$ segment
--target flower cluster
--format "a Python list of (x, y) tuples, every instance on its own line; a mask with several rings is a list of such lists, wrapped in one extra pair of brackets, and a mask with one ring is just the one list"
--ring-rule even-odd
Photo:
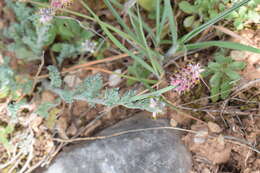
[(149, 105), (152, 110), (153, 108), (152, 116), (155, 120), (157, 118), (157, 114), (163, 114), (164, 112), (165, 107), (165, 103), (161, 102), (157, 99), (155, 98), (150, 98), (150, 103)]
[(50, 22), (53, 18), (55, 14), (55, 10), (54, 12), (53, 8), (40, 8), (39, 11), (40, 18), (39, 19), (40, 23), (45, 24)]
[(40, 17), (39, 22), (40, 20), (40, 23), (44, 24), (48, 23), (52, 20), (55, 15), (57, 10), (60, 8), (66, 8), (72, 4), (73, 0), (52, 0), (51, 3), (51, 7), (49, 8), (40, 8), (39, 13)]
[(186, 68), (184, 68), (172, 77), (171, 78), (171, 85), (175, 86), (177, 87), (173, 90), (180, 94), (186, 91), (188, 91), (198, 83), (200, 78), (200, 74), (203, 70), (199, 64), (188, 64)]
[(73, 0), (52, 0), (51, 5), (51, 7), (56, 8), (66, 8), (72, 4), (73, 2)]
[(89, 40), (84, 40), (86, 41), (82, 42), (81, 47), (81, 52), (87, 52), (94, 53), (96, 48), (96, 43)]

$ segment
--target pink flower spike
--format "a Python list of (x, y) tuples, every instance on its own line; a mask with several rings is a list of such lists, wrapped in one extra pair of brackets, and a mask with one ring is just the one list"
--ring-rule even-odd
[(196, 85), (200, 78), (200, 74), (203, 70), (199, 64), (188, 64), (186, 68), (184, 68), (179, 72), (172, 77), (171, 76), (171, 80), (170, 84), (173, 86), (176, 86), (175, 90), (174, 88), (173, 90), (179, 94), (183, 93), (184, 92), (188, 91), (193, 87)]
[(55, 11), (51, 8), (40, 8), (39, 11), (40, 18), (39, 19), (40, 23), (45, 24), (50, 22), (53, 18), (55, 14)]
[(52, 0), (51, 5), (51, 7), (56, 8), (62, 8), (63, 4), (60, 0)]

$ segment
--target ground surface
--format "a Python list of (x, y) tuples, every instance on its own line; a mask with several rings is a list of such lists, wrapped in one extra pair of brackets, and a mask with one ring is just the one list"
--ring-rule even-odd
[[(181, 111), (177, 111), (168, 108), (164, 114), (160, 115), (156, 118), (168, 118), (171, 122), (172, 126), (176, 126), (186, 129), (196, 131), (196, 134), (190, 133), (185, 133), (182, 137), (184, 143), (192, 153), (193, 161), (192, 173), (260, 173), (260, 160), (259, 155), (260, 143), (260, 84), (259, 80), (260, 76), (260, 55), (246, 52), (231, 51), (230, 55), (233, 59), (246, 62), (247, 66), (241, 73), (243, 78), (234, 90), (229, 98), (216, 103), (212, 103), (209, 98), (209, 91), (203, 80), (190, 91), (180, 96), (179, 94), (168, 92), (163, 95), (175, 106)], [(116, 107), (111, 110), (99, 105), (93, 107), (84, 102), (78, 101), (69, 106), (65, 104), (63, 111), (55, 121), (50, 119), (46, 120), (38, 116), (25, 114), (21, 119), (24, 124), (17, 128), (13, 136), (17, 136), (20, 134), (30, 134), (27, 130), (28, 127), (34, 131), (34, 151), (31, 160), (32, 165), (38, 166), (43, 163), (49, 163), (55, 156), (64, 146), (70, 144), (59, 141), (54, 141), (53, 137), (64, 139), (91, 136), (97, 132), (121, 120), (129, 117), (132, 113), (139, 112), (138, 110), (130, 110), (123, 107)], [(166, 69), (166, 79), (176, 70), (184, 66), (191, 61), (199, 63), (203, 66), (212, 60), (213, 54), (217, 49), (213, 48), (201, 51), (184, 58), (182, 57), (173, 63), (168, 62)], [(252, 28), (247, 28), (239, 32), (225, 33), (230, 34), (224, 38), (234, 41), (247, 44), (260, 48), (260, 26)], [(12, 66), (16, 69), (27, 69), (21, 71), (35, 76), (40, 63), (37, 61), (26, 64), (20, 64), (12, 52), (2, 50), (2, 55), (8, 55), (12, 57)], [(96, 66), (97, 67), (113, 71), (117, 69), (125, 70), (132, 60), (128, 57), (123, 60), (103, 63)], [(10, 22), (15, 20), (13, 13), (5, 7), (4, 1), (0, 1), (0, 29), (9, 25)], [(49, 90), (43, 90), (42, 92), (38, 92), (33, 95), (35, 103), (55, 100), (56, 95)], [(100, 11), (96, 13), (104, 18), (112, 23), (114, 19), (111, 15), (108, 10), (104, 8), (104, 4), (98, 5), (91, 1), (92, 6), (94, 11)], [(81, 71), (67, 75), (74, 79), (79, 80), (92, 74), (97, 73), (97, 71)], [(10, 156), (0, 143), (0, 163), (5, 165)], [(129, 88), (123, 79), (117, 86), (124, 90), (128, 90)], [(0, 116), (0, 123), (5, 124), (8, 120), (3, 111)], [(78, 63), (71, 60), (63, 64), (66, 68)], [(81, 6), (75, 4), (70, 8), (80, 11), (84, 11)], [(137, 84), (131, 87), (141, 91), (144, 89), (141, 85)], [(104, 73), (103, 76), (106, 82), (109, 82), (109, 74)], [(103, 55), (109, 57), (114, 55), (110, 50)], [(15, 163), (2, 170), (7, 173)], [(165, 79), (160, 85), (164, 86), (169, 85)], [(21, 163), (25, 163), (27, 158), (21, 158)], [(30, 119), (30, 125), (25, 123)], [(4, 43), (8, 44), (9, 40), (5, 40)], [(177, 62), (179, 67), (175, 67)]]

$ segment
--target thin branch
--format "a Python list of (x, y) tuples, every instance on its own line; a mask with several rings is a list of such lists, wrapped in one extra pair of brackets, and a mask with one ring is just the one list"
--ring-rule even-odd
[[(120, 59), (122, 59), (130, 56), (127, 54), (121, 54), (119, 55), (113, 56), (99, 60), (93, 61), (78, 65), (76, 65), (72, 67), (62, 70), (61, 74), (62, 74), (75, 71), (82, 69), (85, 69), (86, 67), (90, 67), (90, 66), (102, 63), (114, 61)], [(37, 79), (41, 79), (49, 77), (48, 73), (47, 75), (42, 75), (37, 77)], [(136, 52), (135, 52), (133, 53), (138, 53)], [(93, 66), (92, 68), (94, 68)]]
[(185, 129), (176, 127), (152, 127), (154, 128), (137, 129), (124, 131), (120, 132), (105, 136), (86, 137), (73, 139), (66, 139), (54, 138), (53, 140), (55, 141), (68, 143), (72, 142), (85, 141), (89, 141), (100, 140), (115, 137), (120, 136), (131, 133), (136, 133), (145, 131), (158, 130), (175, 130), (187, 132), (192, 133), (197, 133), (196, 131), (190, 130)]

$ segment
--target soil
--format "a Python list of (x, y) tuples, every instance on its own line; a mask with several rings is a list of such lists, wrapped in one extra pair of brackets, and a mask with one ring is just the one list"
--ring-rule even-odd
[[(258, 81), (260, 77), (260, 55), (246, 52), (231, 51), (230, 55), (233, 59), (246, 62), (247, 66), (241, 73), (243, 79), (229, 98), (213, 104), (208, 97), (209, 91), (206, 85), (208, 82), (202, 81), (190, 91), (181, 95), (171, 91), (164, 94), (165, 98), (178, 108), (178, 112), (168, 107), (163, 114), (156, 118), (168, 118), (171, 122), (172, 126), (176, 126), (194, 131), (197, 133), (185, 133), (182, 137), (184, 143), (191, 152), (193, 160), (193, 167), (191, 173), (260, 173), (260, 156), (259, 158), (260, 142), (260, 82)], [(62, 150), (65, 144), (54, 140), (54, 138), (66, 139), (84, 136), (91, 136), (103, 129), (131, 116), (140, 110), (130, 110), (120, 106), (110, 109), (99, 105), (93, 106), (81, 101), (77, 101), (70, 105), (62, 104), (57, 111), (58, 113), (46, 119), (41, 118), (31, 113), (24, 113), (24, 117), (21, 117), (21, 124), (13, 136), (17, 136), (17, 134), (25, 134), (30, 135), (28, 129), (32, 129), (34, 136), (34, 156), (31, 161), (31, 165), (39, 165), (43, 159), (46, 163), (50, 162), (57, 153)], [(215, 49), (207, 49), (177, 60), (178, 67), (173, 63), (167, 66), (166, 71), (166, 77), (159, 87), (167, 86), (169, 78), (173, 72), (186, 65), (191, 60), (202, 65), (206, 65), (212, 59)], [(231, 41), (247, 44), (260, 48), (260, 29), (246, 29), (238, 33), (244, 40), (230, 38)], [(47, 101), (53, 101), (57, 97), (53, 92), (46, 90), (34, 92), (34, 98), (35, 104)], [(15, 19), (10, 10), (5, 9), (2, 1), (0, 1), (0, 16), (2, 20), (0, 22), (0, 30)], [(98, 67), (112, 71), (119, 69), (126, 70), (131, 60), (127, 62), (120, 60), (102, 64), (95, 67)], [(92, 74), (97, 73), (97, 71), (80, 71), (76, 73), (69, 74), (78, 81)], [(0, 143), (0, 163), (4, 164), (9, 157), (9, 154)], [(95, 5), (95, 9), (100, 10), (100, 15), (105, 14), (103, 17), (109, 21), (114, 20), (102, 6)], [(34, 62), (34, 64), (24, 64), (22, 68), (32, 70), (32, 65), (34, 69), (31, 75), (36, 73), (40, 62)], [(7, 123), (9, 119), (6, 115), (6, 112), (1, 112), (0, 119), (0, 125)], [(117, 87), (123, 91), (129, 89), (124, 78)], [(102, 74), (105, 81), (105, 87), (108, 87), (109, 74)], [(9, 52), (5, 50), (2, 55), (11, 55), (14, 62), (18, 60)], [(135, 84), (132, 88), (142, 91), (143, 87), (139, 84)], [(85, 11), (79, 6), (75, 5), (70, 8)], [(15, 69), (20, 68), (18, 63), (13, 63)], [(104, 54), (108, 56), (114, 55), (109, 51)], [(27, 108), (29, 112), (35, 108)], [(64, 65), (68, 67), (70, 63)], [(25, 158), (22, 163), (26, 162)], [(5, 104), (1, 102), (1, 106)], [(5, 171), (9, 171), (8, 167)]]

